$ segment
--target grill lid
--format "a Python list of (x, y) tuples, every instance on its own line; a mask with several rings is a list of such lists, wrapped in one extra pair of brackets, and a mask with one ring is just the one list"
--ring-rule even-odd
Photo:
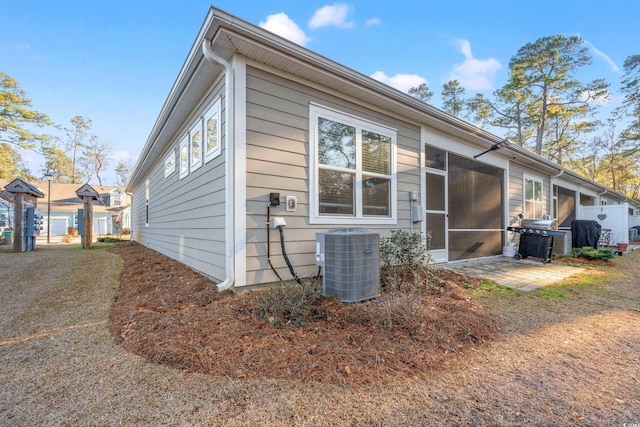
[(521, 222), (521, 226), (524, 228), (542, 229), (551, 230), (557, 230), (557, 220), (553, 219), (523, 219)]

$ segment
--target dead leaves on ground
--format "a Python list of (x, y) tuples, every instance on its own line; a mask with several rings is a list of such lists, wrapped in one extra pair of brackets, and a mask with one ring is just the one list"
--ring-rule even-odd
[[(442, 283), (444, 291), (440, 295), (420, 296), (420, 302), (399, 317), (393, 312), (384, 310), (393, 305), (392, 297), (383, 297), (377, 300), (348, 306), (335, 300), (323, 299), (323, 310), (327, 310), (327, 317), (290, 328), (276, 329), (267, 321), (251, 316), (240, 296), (227, 292), (219, 293), (213, 282), (182, 264), (136, 243), (120, 243), (115, 251), (126, 261), (120, 280), (120, 288), (110, 316), (112, 334), (124, 347), (157, 363), (164, 363), (192, 372), (203, 372), (235, 378), (272, 378), (324, 382), (361, 384), (387, 380), (404, 376), (413, 378), (450, 364), (457, 357), (492, 339), (499, 329), (497, 320), (469, 297), (466, 290), (457, 284), (470, 279), (447, 272)], [(390, 315), (389, 322), (379, 322), (380, 316)]]

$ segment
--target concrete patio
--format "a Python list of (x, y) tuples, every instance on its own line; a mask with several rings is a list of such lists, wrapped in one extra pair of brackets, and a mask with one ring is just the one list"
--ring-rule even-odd
[(447, 263), (444, 267), (458, 273), (474, 277), (490, 280), (498, 284), (507, 286), (524, 291), (528, 291), (553, 284), (585, 270), (584, 269), (560, 264), (549, 263), (545, 264), (541, 262), (526, 259), (517, 261), (509, 257), (498, 256), (488, 259), (454, 262)]

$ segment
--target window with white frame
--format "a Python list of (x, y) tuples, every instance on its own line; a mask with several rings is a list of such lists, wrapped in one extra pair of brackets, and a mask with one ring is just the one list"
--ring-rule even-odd
[(111, 206), (118, 207), (123, 205), (123, 194), (119, 191), (116, 190), (111, 193)]
[(145, 226), (149, 227), (149, 202), (150, 194), (149, 183), (149, 179), (147, 179), (145, 183)]
[(311, 104), (310, 111), (310, 132), (313, 163), (311, 173), (311, 223), (338, 223), (387, 224), (396, 223), (396, 130), (333, 110)]
[(202, 120), (201, 117), (191, 129), (189, 133), (190, 142), (191, 158), (191, 162), (190, 166), (192, 172), (199, 168), (202, 164)]
[(205, 114), (204, 119), (204, 127), (205, 125), (204, 133), (205, 161), (207, 162), (217, 157), (221, 154), (221, 134), (220, 130), (221, 104), (220, 98), (219, 97)]
[(524, 218), (530, 218), (541, 219), (543, 212), (543, 184), (541, 178), (525, 176), (524, 179)]
[(165, 178), (171, 175), (175, 170), (175, 153), (174, 149), (172, 149), (165, 159), (164, 164), (164, 176)]
[(188, 175), (189, 171), (189, 143), (188, 145), (189, 139), (186, 135), (181, 142), (180, 145), (179, 159), (180, 161), (180, 179), (182, 179)]

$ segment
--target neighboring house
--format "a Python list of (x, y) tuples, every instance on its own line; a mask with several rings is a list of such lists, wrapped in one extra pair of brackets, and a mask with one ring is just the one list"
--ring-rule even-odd
[(13, 227), (13, 195), (5, 191), (4, 190), (4, 186), (0, 185), (0, 231), (4, 229), (9, 227)]
[[(30, 182), (46, 195), (38, 204), (39, 214), (43, 216), (43, 227), (40, 235), (46, 235), (47, 227), (47, 212), (49, 200), (51, 211), (50, 236), (66, 236), (69, 227), (75, 227), (78, 210), (83, 208), (83, 201), (77, 197), (76, 192), (82, 185), (78, 184), (70, 184), (50, 183), (50, 199), (48, 194), (49, 182)], [(131, 201), (130, 196), (125, 193), (124, 189), (110, 186), (92, 186), (99, 193), (102, 200), (94, 201), (93, 214), (93, 230), (94, 236), (100, 236), (112, 233), (117, 235), (118, 229), (130, 228), (130, 211)], [(0, 179), (0, 188), (4, 188), (10, 181)]]
[[(285, 218), (287, 225), (284, 231), (289, 258), (300, 277), (315, 275), (316, 234), (337, 227), (361, 227), (387, 235), (391, 229), (415, 230), (430, 235), (431, 252), (437, 263), (498, 255), (511, 236), (505, 229), (518, 214), (536, 218), (552, 214), (565, 227), (580, 214), (580, 205), (593, 205), (624, 202), (624, 197), (566, 170), (545, 159), (513, 145), (489, 151), (503, 139), (377, 81), (216, 8), (211, 8), (141, 153), (127, 190), (133, 194), (132, 238), (222, 282), (218, 288), (249, 286), (277, 281), (267, 256), (270, 241), (271, 261), (281, 277), (291, 278), (280, 252), (278, 232), (265, 224), (270, 193), (279, 193), (283, 204), (271, 207), (271, 215)], [(298, 203), (285, 203), (287, 196)], [(637, 211), (638, 201), (629, 201)], [(420, 211), (412, 215), (414, 203)]]

